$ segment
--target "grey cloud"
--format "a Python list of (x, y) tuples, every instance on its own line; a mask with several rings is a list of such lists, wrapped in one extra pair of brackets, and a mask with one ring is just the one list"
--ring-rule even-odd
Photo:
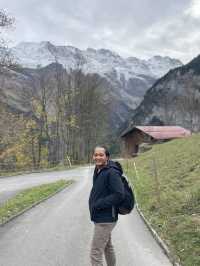
[[(100, 48), (102, 47), (114, 50), (124, 56), (135, 56), (142, 57), (151, 56), (155, 54), (172, 55), (176, 55), (186, 60), (184, 54), (183, 45), (189, 41), (184, 39), (185, 31), (192, 32), (196, 33), (196, 22), (191, 19), (185, 22), (184, 12), (191, 4), (191, 0), (120, 0), (116, 1), (112, 0), (75, 0), (71, 1), (55, 0), (44, 1), (34, 0), (0, 0), (2, 5), (16, 17), (16, 30), (12, 33), (14, 42), (25, 41), (37, 41), (48, 40), (56, 44), (74, 45), (79, 48), (84, 49), (88, 47)], [(190, 52), (188, 57), (192, 54)]]
[(135, 47), (140, 47), (140, 50), (146, 51), (146, 56), (148, 56), (157, 53), (162, 55), (166, 55), (181, 58), (185, 62), (189, 61), (195, 56), (199, 54), (200, 33), (199, 32), (200, 22), (200, 18), (194, 18), (188, 15), (183, 14), (166, 23), (161, 23), (150, 29), (147, 29), (146, 33), (142, 37), (137, 40), (137, 43), (135, 43)]

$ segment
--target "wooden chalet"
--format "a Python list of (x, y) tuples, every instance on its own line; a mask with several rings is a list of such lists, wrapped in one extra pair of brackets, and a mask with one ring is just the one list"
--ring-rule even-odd
[(139, 150), (139, 145), (143, 143), (153, 143), (165, 141), (177, 138), (181, 138), (190, 136), (191, 132), (188, 130), (184, 128), (177, 126), (135, 126), (131, 128), (122, 133), (121, 137), (123, 141), (123, 156), (128, 157), (133, 157), (137, 155)]

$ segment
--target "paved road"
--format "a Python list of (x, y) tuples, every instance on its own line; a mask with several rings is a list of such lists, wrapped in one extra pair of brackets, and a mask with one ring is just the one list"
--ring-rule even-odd
[[(89, 266), (89, 251), (92, 234), (93, 226), (89, 219), (88, 204), (88, 196), (91, 186), (91, 169), (86, 167), (78, 170), (70, 170), (70, 175), (75, 178), (77, 182), (61, 192), (15, 219), (4, 226), (0, 228), (0, 266)], [(120, 217), (118, 224), (113, 232), (113, 241), (115, 245), (117, 256), (118, 266), (172, 266), (145, 226), (143, 222), (135, 210), (131, 215)], [(33, 179), (40, 179), (41, 174), (43, 177), (42, 181), (46, 180), (44, 176), (62, 176), (61, 172), (54, 172), (56, 173), (36, 174), (29, 176), (29, 184), (33, 184)], [(64, 175), (69, 177), (65, 171)], [(15, 185), (17, 182), (14, 177)]]
[[(62, 171), (50, 172), (37, 173), (27, 174), (9, 177), (1, 177), (0, 180), (0, 204), (2, 203), (20, 191), (29, 187), (35, 186), (46, 183), (53, 182), (62, 178), (63, 179), (67, 180), (71, 179), (76, 180), (80, 178), (80, 174), (81, 170), (86, 168), (85, 167), (81, 167), (75, 169)], [(87, 170), (89, 168), (87, 167), (86, 167)]]

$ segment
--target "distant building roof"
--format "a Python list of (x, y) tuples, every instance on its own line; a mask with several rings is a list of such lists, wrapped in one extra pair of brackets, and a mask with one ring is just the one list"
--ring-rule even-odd
[(124, 132), (121, 136), (122, 137), (124, 137), (132, 132), (137, 129), (149, 135), (155, 139), (159, 140), (166, 139), (178, 138), (190, 136), (191, 134), (192, 133), (188, 130), (184, 128), (177, 126), (136, 126)]

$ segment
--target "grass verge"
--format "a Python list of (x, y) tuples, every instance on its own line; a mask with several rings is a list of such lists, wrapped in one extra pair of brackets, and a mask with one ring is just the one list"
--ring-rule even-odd
[(8, 200), (0, 206), (0, 225), (4, 224), (5, 223), (14, 217), (18, 215), (26, 210), (31, 208), (33, 206), (55, 194), (57, 192), (63, 189), (73, 183), (72, 179), (68, 181), (64, 180), (60, 180), (55, 182), (42, 185), (27, 189), (21, 192), (12, 198)]
[(180, 262), (184, 266), (200, 266), (200, 135), (198, 134), (188, 138), (175, 140), (162, 144), (158, 144), (153, 146), (152, 150), (148, 151), (134, 159), (124, 162), (124, 167), (128, 176), (133, 184), (138, 202), (140, 208), (151, 225), (168, 246), (170, 250)]

